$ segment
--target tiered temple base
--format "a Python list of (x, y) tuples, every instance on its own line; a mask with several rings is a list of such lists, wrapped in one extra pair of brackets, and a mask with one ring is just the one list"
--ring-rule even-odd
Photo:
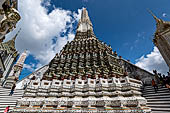
[(140, 90), (141, 82), (137, 80), (126, 77), (122, 78), (111, 77), (113, 78), (107, 79), (102, 78), (94, 79), (89, 78), (85, 80), (80, 79), (70, 80), (65, 79), (63, 80), (56, 80), (50, 81), (44, 80), (40, 82), (40, 81), (36, 80), (31, 82), (32, 85), (26, 89), (26, 93), (24, 94), (24, 98), (18, 101), (17, 106), (14, 110), (13, 113), (36, 113), (40, 112), (45, 113), (82, 113), (80, 112), (87, 113), (100, 113), (98, 112), (107, 113), (149, 113), (152, 111), (147, 107), (146, 106), (146, 99), (140, 96), (142, 94), (138, 91)]
[(146, 99), (142, 97), (140, 92), (141, 82), (137, 80), (129, 78), (127, 72), (124, 68), (120, 59), (122, 57), (118, 57), (116, 52), (113, 52), (111, 46), (107, 46), (104, 42), (98, 40), (94, 34), (91, 21), (90, 21), (87, 10), (84, 8), (82, 11), (81, 19), (80, 19), (75, 37), (73, 41), (67, 43), (61, 51), (53, 58), (49, 64), (48, 70), (44, 73), (42, 77), (38, 79), (36, 74), (32, 79), (27, 88), (22, 99), (18, 101), (16, 108), (13, 111), (13, 113), (39, 113), (37, 112), (46, 113), (101, 113), (99, 112), (106, 113), (150, 113), (150, 109), (146, 105)]

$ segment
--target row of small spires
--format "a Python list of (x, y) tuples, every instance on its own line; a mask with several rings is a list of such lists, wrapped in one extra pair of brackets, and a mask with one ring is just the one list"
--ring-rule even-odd
[[(114, 55), (117, 56), (117, 52), (115, 51), (114, 50)], [(56, 57), (59, 57), (59, 53), (56, 53)], [(121, 58), (122, 60), (122, 56), (118, 56), (120, 60)], [(129, 58), (127, 61), (130, 62)]]
[[(54, 76), (51, 78), (49, 79), (54, 79), (55, 78), (59, 80), (64, 80), (65, 79), (72, 80), (79, 79), (86, 80), (87, 78), (96, 79), (97, 77), (94, 75), (86, 75), (88, 76), (83, 75), (83, 76), (78, 75), (74, 76), (68, 75), (70, 76), (68, 76), (54, 77)], [(126, 73), (125, 71), (123, 75), (114, 74), (110, 74), (110, 76), (103, 75), (99, 74), (98, 77), (99, 78), (103, 78), (106, 79), (114, 77), (118, 78), (123, 77), (129, 76), (128, 75), (127, 71)], [(31, 79), (31, 80), (35, 80), (36, 78), (34, 75)], [(46, 80), (46, 79), (45, 75), (43, 79), (42, 77), (42, 80)]]
[[(98, 41), (105, 45), (108, 45), (106, 43), (98, 39)], [(75, 44), (77, 42), (72, 41), (71, 43)], [(68, 40), (66, 45), (70, 43), (70, 40), (69, 42)], [(110, 44), (107, 46), (111, 48), (111, 45)], [(82, 43), (82, 41), (79, 42)], [(92, 40), (94, 40), (93, 38)], [(87, 41), (89, 41), (88, 39)]]

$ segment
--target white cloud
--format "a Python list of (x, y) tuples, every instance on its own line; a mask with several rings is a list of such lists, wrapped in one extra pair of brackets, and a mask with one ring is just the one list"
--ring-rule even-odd
[(88, 0), (82, 0), (82, 2), (88, 2)]
[(73, 11), (73, 15), (76, 21), (79, 21), (80, 17), (81, 19), (81, 14), (82, 10), (84, 7), (82, 9), (78, 9), (78, 14), (74, 12)]
[(43, 0), (44, 6), (48, 6), (46, 7), (51, 6), (50, 2), (52, 1), (50, 0)]
[(144, 39), (146, 34), (144, 33), (146, 32), (141, 32), (137, 34), (137, 37), (141, 39), (141, 38)]
[[(20, 21), (17, 25), (17, 29), (8, 35), (7, 34), (8, 39), (12, 37), (20, 27), (22, 29), (16, 41), (16, 47), (20, 52), (26, 49), (28, 49), (33, 56), (38, 60), (40, 61), (40, 63), (38, 67), (41, 65), (48, 64), (53, 57), (54, 57), (56, 53), (60, 51), (65, 44), (69, 41), (73, 40), (74, 36), (73, 32), (73, 28), (72, 24), (78, 20), (80, 19), (80, 14), (81, 10), (79, 8), (78, 13), (77, 15), (77, 13), (66, 10), (60, 8), (56, 8), (48, 14), (48, 10), (44, 7), (41, 4), (42, 0), (20, 0), (19, 3), (19, 11), (21, 16), (21, 20)], [(49, 0), (45, 3), (47, 7), (48, 6), (50, 5), (50, 0)], [(32, 69), (26, 65), (24, 66), (28, 68)], [(62, 37), (61, 34), (66, 34)], [(55, 40), (57, 41), (55, 43), (54, 39)]]
[(168, 15), (165, 13), (163, 13), (162, 16), (165, 17)]
[(154, 50), (150, 53), (145, 56), (143, 56), (140, 58), (136, 60), (136, 65), (151, 72), (155, 69), (159, 72), (162, 73), (166, 74), (167, 70), (168, 72), (168, 67), (161, 55), (158, 49), (156, 48), (158, 47), (154, 47)]
[(29, 64), (31, 65), (27, 64), (24, 64), (23, 67), (23, 69), (26, 69), (32, 72), (33, 72), (35, 68), (35, 64)]

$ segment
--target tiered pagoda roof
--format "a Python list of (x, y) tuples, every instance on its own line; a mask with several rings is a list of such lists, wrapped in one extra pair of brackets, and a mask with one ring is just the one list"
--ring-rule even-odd
[(70, 78), (75, 79), (75, 77), (82, 77), (86, 78), (87, 77), (91, 77), (95, 78), (96, 76), (101, 77), (116, 76), (123, 75), (124, 72), (122, 67), (120, 64), (119, 59), (116, 54), (116, 53), (113, 52), (111, 47), (106, 45), (106, 44), (98, 40), (94, 34), (91, 21), (90, 21), (87, 10), (84, 8), (82, 12), (82, 15), (80, 21), (79, 21), (76, 35), (73, 41), (67, 43), (58, 55), (57, 53), (55, 57), (50, 63), (50, 67), (47, 74), (44, 75), (43, 79), (51, 79), (55, 78), (59, 79)]

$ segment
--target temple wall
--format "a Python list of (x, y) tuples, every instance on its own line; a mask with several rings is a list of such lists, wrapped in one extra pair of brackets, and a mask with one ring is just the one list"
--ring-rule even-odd
[(16, 88), (19, 89), (23, 89), (25, 85), (28, 85), (33, 77), (35, 76), (36, 81), (37, 79), (41, 79), (44, 73), (48, 68), (48, 66), (46, 65), (42, 67), (33, 73), (32, 73), (18, 82), (17, 83)]
[(151, 83), (151, 81), (154, 77), (155, 76), (151, 73), (133, 64), (128, 61), (127, 61), (123, 59), (122, 58), (122, 62), (124, 66), (124, 68), (128, 73), (129, 77), (141, 80), (147, 85), (150, 85)]

